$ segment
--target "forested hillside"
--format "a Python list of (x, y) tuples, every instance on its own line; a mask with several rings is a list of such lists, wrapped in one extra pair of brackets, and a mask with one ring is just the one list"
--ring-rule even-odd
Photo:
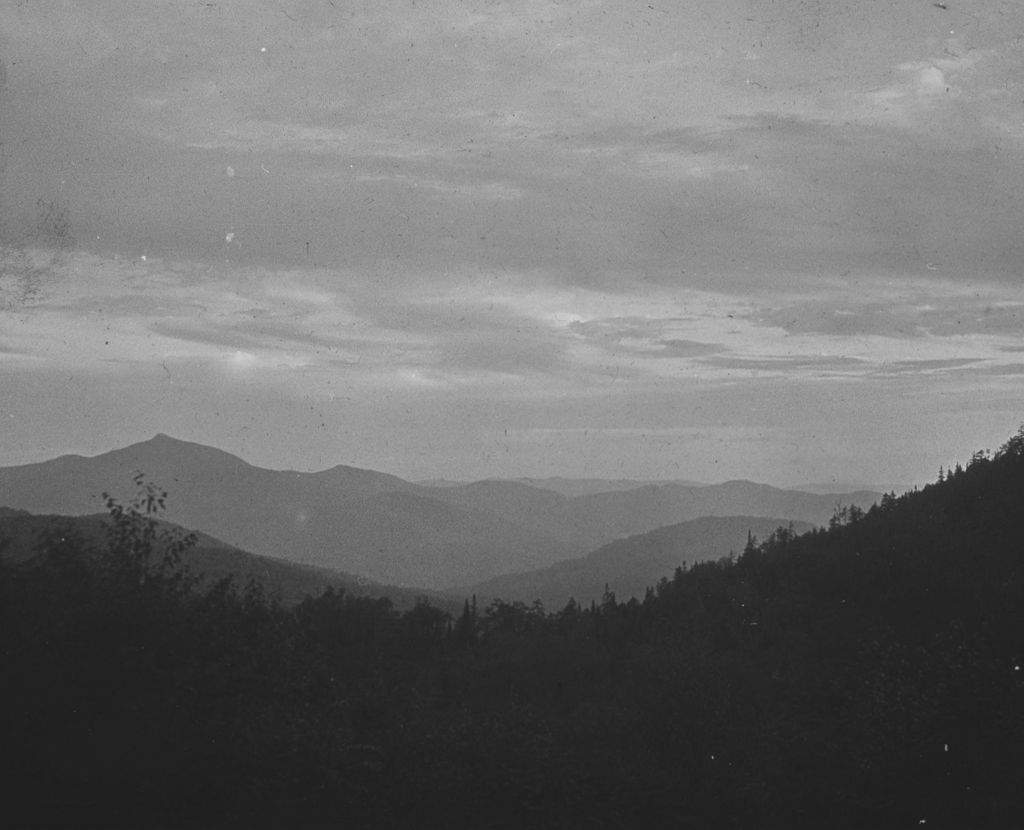
[(425, 604), (399, 615), (386, 602), (330, 593), (288, 609), (225, 584), (197, 593), (177, 570), (175, 540), (156, 541), (149, 500), (112, 508), (113, 528), (105, 545), (85, 557), (74, 539), (54, 540), (35, 564), (0, 568), (0, 741), (10, 827), (566, 827), (613, 828), (794, 827), (1016, 827), (1024, 813), (1024, 499), (1024, 429), (993, 455), (980, 454), (920, 491), (886, 498), (870, 510), (839, 510), (828, 527), (798, 537), (783, 528), (730, 559), (668, 573), (643, 599), (554, 609), (498, 601), (478, 609), (470, 599), (456, 620)]
[(777, 527), (784, 526), (801, 532), (811, 529), (811, 525), (784, 520), (744, 516), (719, 517), (708, 516), (615, 541), (579, 558), (565, 560), (547, 568), (506, 575), (464, 589), (462, 593), (529, 602), (539, 599), (547, 608), (563, 607), (570, 598), (585, 604), (600, 599), (610, 589), (621, 600), (643, 597), (646, 589), (681, 565), (690, 566), (703, 561), (716, 560), (742, 549), (750, 533), (767, 536)]
[[(399, 610), (410, 610), (426, 594), (438, 605), (449, 609), (458, 607), (458, 602), (445, 595), (381, 584), (356, 575), (333, 569), (310, 566), (253, 554), (234, 547), (206, 534), (195, 533), (193, 544), (182, 552), (181, 565), (187, 568), (194, 582), (193, 588), (203, 590), (230, 576), (239, 588), (257, 582), (267, 595), (274, 597), (287, 606), (295, 605), (308, 596), (318, 596), (331, 586), (357, 596), (388, 597)], [(103, 543), (110, 526), (110, 517), (106, 514), (87, 516), (34, 515), (27, 512), (0, 508), (0, 539), (6, 543), (0, 550), (0, 558), (13, 563), (23, 563), (35, 556), (45, 555), (52, 541), (71, 536), (78, 546), (86, 550)], [(186, 529), (161, 521), (156, 529), (164, 535), (186, 535)]]

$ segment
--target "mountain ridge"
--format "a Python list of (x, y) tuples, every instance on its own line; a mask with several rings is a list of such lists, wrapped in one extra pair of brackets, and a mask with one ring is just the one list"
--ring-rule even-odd
[[(183, 553), (181, 565), (199, 580), (199, 590), (209, 588), (221, 579), (231, 576), (236, 587), (243, 589), (251, 582), (260, 583), (267, 596), (277, 597), (285, 605), (295, 605), (308, 596), (317, 597), (330, 587), (354, 596), (386, 597), (400, 610), (409, 610), (423, 597), (434, 604), (451, 609), (455, 607), (455, 600), (437, 592), (405, 588), (378, 583), (358, 575), (339, 570), (292, 562), (249, 552), (204, 533), (196, 533), (196, 544)], [(100, 513), (81, 516), (42, 515), (0, 507), (0, 560), (15, 564), (28, 564), (38, 555), (37, 547), (51, 533), (69, 531), (80, 536), (87, 545), (104, 546), (110, 522), (110, 514)], [(176, 524), (158, 520), (160, 530), (183, 534), (191, 531)]]
[[(103, 492), (127, 502), (135, 493), (134, 475), (139, 471), (168, 495), (166, 519), (261, 555), (357, 573), (378, 582), (412, 588), (440, 589), (452, 584), (473, 584), (501, 575), (540, 568), (587, 553), (614, 540), (707, 515), (748, 515), (824, 524), (833, 512), (837, 497), (797, 493), (750, 482), (690, 487), (681, 484), (647, 485), (635, 490), (568, 496), (515, 481), (487, 480), (448, 487), (421, 486), (385, 473), (340, 465), (317, 472), (267, 469), (250, 464), (226, 451), (158, 433), (154, 438), (91, 457), (72, 456), (0, 469), (0, 504), (37, 513), (85, 515), (103, 510)], [(848, 499), (864, 509), (881, 494), (863, 493)]]
[(660, 580), (671, 578), (675, 569), (740, 553), (751, 533), (756, 538), (766, 538), (779, 527), (790, 528), (797, 534), (812, 530), (813, 525), (781, 519), (744, 516), (702, 517), (613, 541), (581, 557), (562, 561), (541, 569), (496, 577), (481, 583), (450, 588), (447, 592), (476, 595), (485, 601), (494, 600), (531, 602), (538, 600), (548, 609), (560, 609), (571, 598), (584, 605), (592, 601), (601, 601), (606, 589), (611, 591), (618, 600), (643, 599), (646, 589), (655, 587)]

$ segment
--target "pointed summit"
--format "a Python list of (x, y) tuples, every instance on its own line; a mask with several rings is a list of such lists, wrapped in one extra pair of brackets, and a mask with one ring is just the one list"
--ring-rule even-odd
[(198, 448), (215, 452), (225, 452), (216, 448), (195, 442), (189, 441), (172, 436), (162, 432), (157, 432), (152, 438), (128, 446), (122, 449), (129, 449), (133, 447), (141, 447), (146, 446), (168, 448), (176, 447), (181, 448), (187, 447)]
[(102, 454), (96, 458), (124, 467), (132, 466), (146, 473), (157, 474), (160, 470), (177, 473), (198, 468), (216, 468), (228, 471), (251, 467), (247, 462), (231, 453), (209, 446), (176, 438), (163, 433), (157, 433), (153, 438)]

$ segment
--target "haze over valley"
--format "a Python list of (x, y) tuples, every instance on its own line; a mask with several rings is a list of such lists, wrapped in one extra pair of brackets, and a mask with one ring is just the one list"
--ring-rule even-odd
[[(91, 458), (65, 456), (35, 465), (0, 468), (0, 504), (38, 514), (90, 515), (102, 511), (104, 491), (126, 502), (132, 497), (137, 471), (168, 493), (165, 518), (256, 554), (353, 573), (373, 581), (396, 586), (437, 590), (481, 583), (498, 576), (542, 568), (579, 557), (616, 540), (702, 517), (750, 517), (747, 523), (732, 521), (733, 534), (697, 546), (704, 558), (716, 558), (742, 549), (749, 528), (764, 536), (776, 526), (796, 521), (801, 527), (827, 524), (838, 503), (867, 508), (882, 496), (871, 492), (822, 495), (790, 491), (739, 481), (715, 485), (632, 482), (628, 489), (607, 491), (591, 481), (578, 484), (586, 495), (572, 496), (515, 481), (490, 480), (454, 486), (424, 486), (381, 473), (338, 466), (317, 473), (265, 470), (217, 449), (158, 435), (150, 440)], [(641, 591), (634, 580), (648, 578), (652, 584), (695, 556), (680, 548), (676, 557), (658, 561), (661, 570), (645, 567), (621, 585), (620, 590)]]

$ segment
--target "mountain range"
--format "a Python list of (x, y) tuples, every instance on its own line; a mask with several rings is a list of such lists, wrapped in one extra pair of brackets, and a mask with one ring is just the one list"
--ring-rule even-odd
[[(133, 475), (138, 472), (168, 493), (166, 519), (256, 554), (353, 573), (377, 582), (406, 587), (437, 589), (480, 584), (499, 576), (549, 567), (563, 560), (578, 558), (616, 540), (707, 516), (740, 516), (823, 525), (839, 503), (867, 508), (882, 495), (871, 491), (824, 495), (785, 490), (743, 481), (712, 485), (634, 483), (630, 489), (595, 493), (595, 482), (584, 482), (575, 496), (520, 481), (493, 480), (444, 486), (417, 484), (383, 473), (339, 465), (320, 472), (277, 471), (256, 467), (225, 451), (159, 434), (152, 439), (94, 457), (68, 455), (44, 462), (0, 469), (0, 505), (41, 514), (90, 515), (104, 509), (104, 491), (125, 502), (134, 495)], [(561, 489), (573, 492), (563, 479)]]
[(562, 561), (546, 568), (497, 577), (479, 584), (466, 586), (461, 593), (475, 595), (484, 602), (496, 598), (529, 602), (539, 600), (549, 610), (561, 609), (572, 598), (582, 605), (601, 600), (608, 589), (620, 600), (643, 599), (646, 590), (655, 586), (662, 578), (671, 578), (675, 569), (741, 552), (747, 543), (749, 533), (760, 539), (768, 538), (778, 527), (787, 527), (797, 534), (811, 530), (813, 526), (807, 523), (747, 516), (730, 517), (705, 517), (665, 527), (612, 542), (582, 557)]

